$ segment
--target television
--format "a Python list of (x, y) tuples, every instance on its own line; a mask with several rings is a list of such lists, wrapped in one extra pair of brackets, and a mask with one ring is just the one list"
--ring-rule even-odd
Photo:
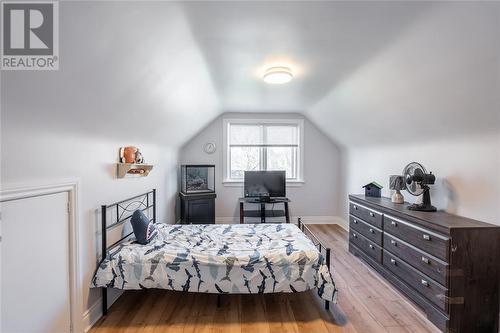
[(286, 175), (285, 171), (245, 171), (244, 176), (244, 196), (247, 198), (259, 198), (286, 197)]

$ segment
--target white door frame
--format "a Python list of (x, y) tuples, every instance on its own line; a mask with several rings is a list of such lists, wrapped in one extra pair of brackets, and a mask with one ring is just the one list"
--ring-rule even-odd
[(82, 299), (79, 263), (79, 225), (78, 220), (79, 216), (78, 212), (79, 194), (78, 196), (79, 186), (79, 181), (69, 182), (50, 185), (46, 185), (31, 187), (22, 187), (0, 191), (0, 203), (15, 200), (66, 192), (68, 195), (69, 205), (68, 209), (69, 223), (69, 245), (70, 291), (70, 320), (72, 332), (82, 332), (81, 322), (82, 306)]

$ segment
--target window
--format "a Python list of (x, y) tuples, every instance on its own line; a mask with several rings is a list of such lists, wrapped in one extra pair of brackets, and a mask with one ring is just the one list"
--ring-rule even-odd
[(225, 182), (239, 182), (243, 181), (245, 171), (272, 170), (286, 170), (287, 181), (302, 181), (302, 141), (303, 121), (299, 119), (295, 120), (246, 120), (238, 119), (232, 120), (224, 119), (225, 150)]

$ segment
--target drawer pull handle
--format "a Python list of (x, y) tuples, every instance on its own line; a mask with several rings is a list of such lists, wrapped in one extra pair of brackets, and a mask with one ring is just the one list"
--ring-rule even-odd
[(391, 264), (396, 265), (396, 260), (391, 258), (391, 260), (390, 258)]
[(356, 210), (359, 208), (355, 205), (353, 205), (353, 208)]
[(354, 232), (353, 234), (353, 237), (356, 238), (357, 238), (357, 236)]
[(375, 216), (375, 214), (371, 212), (370, 211), (370, 216), (373, 217)]
[(374, 249), (374, 246), (371, 244), (369, 244), (370, 249)]
[(423, 279), (421, 280), (421, 284), (427, 287), (429, 286), (429, 285), (428, 281), (427, 281)]
[(371, 228), (369, 229), (370, 233), (375, 233), (373, 229)]
[(425, 234), (423, 234), (423, 239), (429, 241), (430, 241), (431, 237), (429, 235)]
[(430, 262), (429, 259), (423, 256), (421, 258), (422, 262), (423, 262), (427, 264), (431, 263)]
[(395, 246), (397, 246), (397, 242), (395, 240), (391, 240), (391, 244)]
[(357, 224), (358, 222), (355, 218), (353, 221), (354, 224)]
[(393, 221), (391, 221), (391, 225), (395, 227), (397, 227), (397, 222)]

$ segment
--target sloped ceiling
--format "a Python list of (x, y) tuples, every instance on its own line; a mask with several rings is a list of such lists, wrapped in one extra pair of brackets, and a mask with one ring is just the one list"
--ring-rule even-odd
[[(357, 2), (224, 2), (186, 3), (184, 7), (194, 35), (207, 61), (223, 107), (226, 111), (307, 111), (360, 66), (397, 39), (401, 31), (428, 11), (430, 4), (385, 4)], [(296, 78), (290, 83), (285, 85), (267, 85), (260, 79), (267, 66), (286, 65), (292, 68)]]
[(60, 2), (60, 71), (2, 72), (2, 127), (6, 126), (69, 133), (78, 132), (89, 135), (122, 138), (132, 143), (136, 140), (164, 143), (174, 147), (180, 145), (220, 113), (220, 108), (217, 95), (202, 53), (193, 37), (182, 9), (178, 4), (154, 2)]
[[(296, 111), (304, 114), (336, 142), (348, 146), (432, 139), (437, 137), (489, 131), (500, 131), (500, 3), (444, 2), (410, 2), (347, 1), (343, 2), (276, 2), (188, 3), (184, 7), (194, 35), (207, 61), (224, 111)], [(276, 86), (263, 84), (261, 77), (264, 67), (283, 63), (290, 65), (297, 75), (290, 84)]]
[[(2, 126), (27, 125), (57, 131), (82, 131), (98, 135), (129, 136), (180, 146), (222, 112), (300, 112), (310, 119), (336, 142), (346, 146), (373, 144), (490, 131), (500, 132), (500, 3), (496, 2), (289, 2), (206, 2), (62, 2), (60, 11), (61, 69), (57, 72), (2, 72)], [(296, 78), (288, 85), (266, 85), (260, 78), (267, 65), (285, 64), (293, 68)]]

